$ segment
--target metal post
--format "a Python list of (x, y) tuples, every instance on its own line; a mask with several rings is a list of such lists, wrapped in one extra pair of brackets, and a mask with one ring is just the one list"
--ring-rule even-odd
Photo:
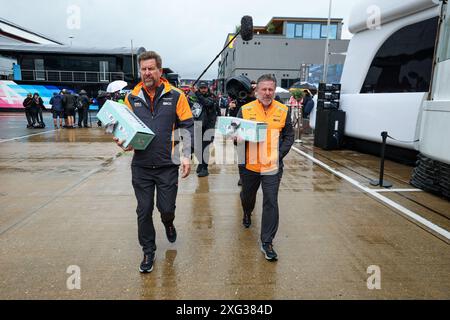
[(384, 132), (381, 132), (382, 140), (381, 152), (380, 157), (381, 157), (380, 168), (380, 173), (379, 180), (371, 180), (370, 183), (373, 186), (378, 186), (386, 188), (388, 188), (392, 187), (392, 183), (388, 182), (389, 181), (384, 181), (383, 177), (384, 175), (384, 168), (385, 150), (386, 142), (388, 134), (386, 131), (382, 131)]
[(323, 83), (327, 83), (327, 77), (329, 54), (329, 42), (330, 32), (331, 16), (332, 0), (329, 0), (329, 9), (327, 25), (327, 35), (325, 47), (324, 62), (324, 68), (322, 81)]
[(297, 107), (296, 118), (296, 120), (295, 120), (297, 128), (296, 129), (296, 136), (295, 143), (302, 143), (301, 137), (302, 133), (302, 128), (303, 130), (302, 123), (302, 118), (303, 108), (301, 108)]

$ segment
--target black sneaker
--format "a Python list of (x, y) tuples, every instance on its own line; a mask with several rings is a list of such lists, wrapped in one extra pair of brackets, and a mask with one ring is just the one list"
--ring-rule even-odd
[(243, 218), (243, 224), (245, 228), (249, 228), (251, 225), (251, 212), (250, 214), (244, 213)]
[(209, 175), (208, 169), (204, 168), (196, 175), (199, 177), (205, 177)]
[(261, 246), (261, 250), (264, 254), (266, 259), (270, 261), (276, 261), (278, 256), (276, 255), (278, 254), (274, 251), (273, 246), (271, 243), (263, 243)]
[(153, 269), (153, 264), (155, 260), (156, 257), (155, 252), (150, 253), (152, 254), (144, 254), (144, 257), (140, 265), (139, 271), (142, 273), (150, 273)]
[(173, 224), (170, 225), (165, 227), (166, 231), (166, 235), (169, 242), (173, 243), (175, 242), (177, 238), (177, 234), (176, 229)]

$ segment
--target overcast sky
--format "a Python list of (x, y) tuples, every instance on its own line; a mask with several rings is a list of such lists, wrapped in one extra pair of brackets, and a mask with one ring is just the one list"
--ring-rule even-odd
[[(144, 47), (148, 50), (154, 50), (161, 54), (164, 67), (169, 67), (183, 78), (197, 78), (223, 47), (228, 33), (233, 33), (243, 15), (252, 15), (254, 25), (265, 26), (272, 17), (328, 17), (329, 0), (228, 0), (224, 1), (178, 0), (167, 1), (157, 0), (38, 0), (0, 0), (0, 16), (23, 27), (68, 44), (72, 40), (68, 38), (73, 35), (72, 46), (125, 47), (130, 47), (132, 39), (135, 47)], [(358, 0), (334, 0), (332, 4), (332, 18), (344, 18), (343, 38), (350, 38), (351, 34), (347, 30), (350, 11), (352, 6)], [(202, 78), (209, 79), (217, 78), (217, 61)]]

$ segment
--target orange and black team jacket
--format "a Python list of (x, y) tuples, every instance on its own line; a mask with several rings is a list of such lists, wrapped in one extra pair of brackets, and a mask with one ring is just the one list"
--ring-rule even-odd
[(170, 85), (166, 79), (161, 78), (161, 82), (155, 93), (154, 97), (151, 97), (141, 82), (126, 96), (125, 103), (156, 135), (145, 150), (135, 150), (132, 165), (143, 167), (163, 167), (177, 165), (179, 164), (179, 153), (176, 147), (179, 140), (175, 135), (177, 129), (185, 133), (188, 131), (189, 135), (181, 133), (183, 141), (183, 155), (189, 159), (192, 152), (191, 148), (194, 131), (194, 123), (191, 110), (185, 95), (178, 89)]
[(267, 123), (267, 133), (265, 141), (257, 143), (251, 142), (245, 142), (245, 168), (251, 171), (261, 173), (266, 173), (275, 172), (283, 166), (282, 160), (288, 153), (294, 142), (294, 135), (289, 108), (274, 99), (266, 112), (259, 100), (255, 100), (243, 106), (242, 106), (237, 116), (244, 119)]

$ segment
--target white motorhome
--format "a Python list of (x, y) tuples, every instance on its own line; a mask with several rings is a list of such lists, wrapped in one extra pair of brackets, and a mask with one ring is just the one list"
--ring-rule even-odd
[[(420, 152), (422, 156), (433, 160), (437, 163), (450, 164), (450, 6), (446, 0), (361, 0), (352, 10), (348, 27), (353, 36), (349, 44), (341, 80), (341, 109), (346, 112), (345, 137), (368, 144), (381, 142), (381, 132), (386, 130), (393, 139), (388, 139), (387, 143), (399, 150)], [(313, 116), (310, 123), (316, 121)]]

